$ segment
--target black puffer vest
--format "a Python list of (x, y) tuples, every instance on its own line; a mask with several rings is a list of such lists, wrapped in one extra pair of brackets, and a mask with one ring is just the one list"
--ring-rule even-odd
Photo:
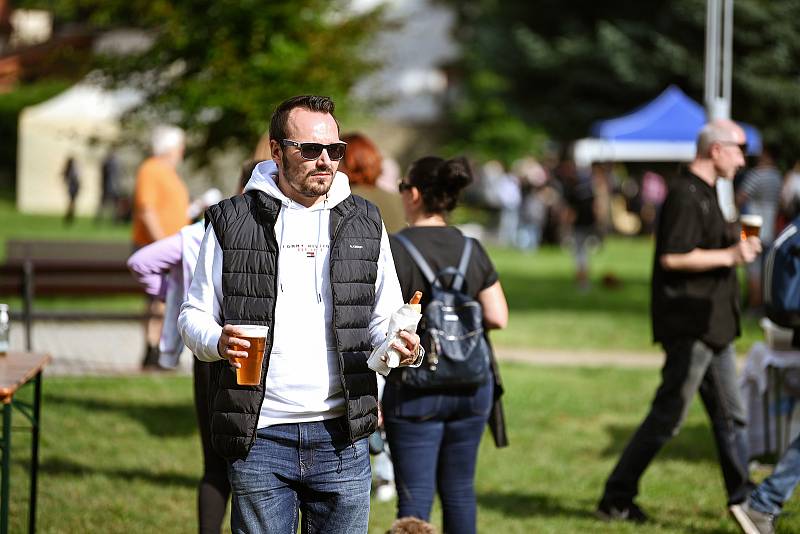
[[(365, 364), (371, 350), (369, 325), (375, 300), (375, 286), (381, 237), (381, 220), (377, 207), (360, 197), (351, 195), (332, 209), (330, 219), (330, 277), (332, 288), (334, 328), (351, 443), (369, 435), (377, 427), (377, 387), (375, 373)], [(278, 244), (273, 229), (281, 207), (281, 202), (261, 191), (250, 191), (223, 201), (207, 210), (205, 222), (212, 224), (223, 254), (222, 277), (222, 310), (224, 323), (273, 325), (277, 290)], [(210, 402), (212, 445), (220, 455), (229, 459), (245, 458), (255, 439), (260, 408), (265, 394), (264, 387), (269, 361), (268, 355), (265, 359), (260, 386), (241, 386), (236, 383), (235, 369), (225, 360), (213, 363), (209, 396)], [(274, 334), (271, 327), (265, 351), (270, 354)]]

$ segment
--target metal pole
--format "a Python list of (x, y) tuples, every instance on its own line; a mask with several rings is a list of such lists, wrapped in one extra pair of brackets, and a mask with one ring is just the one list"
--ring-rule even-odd
[(8, 530), (9, 502), (10, 457), (11, 437), (11, 412), (12, 408), (10, 399), (3, 404), (3, 422), (2, 426), (3, 430), (2, 443), (2, 473), (0, 483), (0, 534), (7, 534)]
[(34, 534), (36, 530), (37, 490), (38, 471), (39, 465), (39, 445), (41, 421), (40, 407), (41, 403), (41, 395), (42, 371), (40, 370), (36, 375), (34, 379), (34, 396), (33, 405), (32, 428), (31, 463), (30, 497), (29, 508), (29, 533)]
[(34, 273), (32, 261), (28, 259), (23, 263), (23, 311), (25, 328), (26, 344), (26, 351), (32, 351), (32, 322), (34, 286)]
[(723, 26), (723, 51), (722, 74), (722, 97), (725, 103), (725, 108), (727, 112), (727, 118), (730, 118), (730, 113), (732, 98), (731, 92), (732, 82), (732, 53), (733, 31), (733, 0), (725, 0)]
[(714, 105), (718, 88), (718, 59), (719, 37), (719, 0), (707, 0), (706, 41), (705, 74), (705, 103), (708, 114), (711, 115)]

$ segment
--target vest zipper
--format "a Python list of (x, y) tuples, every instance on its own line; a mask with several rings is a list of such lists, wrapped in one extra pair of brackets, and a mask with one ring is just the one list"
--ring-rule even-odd
[[(344, 362), (339, 340), (337, 326), (337, 303), (333, 272), (333, 253), (331, 257), (329, 264), (329, 271), (332, 299), (332, 310), (333, 332), (336, 343), (336, 350), (340, 368), (339, 371), (340, 382), (345, 399), (346, 423), (349, 440), (351, 444), (355, 444), (351, 424), (351, 412), (349, 398), (349, 392), (346, 386), (344, 374)], [(350, 214), (345, 214), (338, 218), (333, 233), (330, 246), (331, 254), (336, 248), (338, 235), (345, 222), (345, 218), (350, 219)]]

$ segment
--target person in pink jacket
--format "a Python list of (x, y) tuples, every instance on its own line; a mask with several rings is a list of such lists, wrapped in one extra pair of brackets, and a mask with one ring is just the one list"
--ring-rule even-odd
[[(204, 222), (200, 221), (183, 227), (179, 232), (152, 243), (140, 249), (129, 258), (127, 265), (147, 294), (166, 303), (163, 327), (159, 344), (158, 366), (171, 370), (177, 367), (184, 345), (177, 326), (177, 321), (181, 305), (185, 301), (198, 258), (201, 242), (205, 232)], [(198, 487), (198, 511), (199, 533), (220, 533), (230, 491), (226, 460), (213, 451), (210, 438), (209, 400), (208, 395), (211, 364), (193, 358), (194, 400), (203, 453), (203, 474)], [(249, 179), (256, 162), (248, 161), (243, 164), (240, 191)]]

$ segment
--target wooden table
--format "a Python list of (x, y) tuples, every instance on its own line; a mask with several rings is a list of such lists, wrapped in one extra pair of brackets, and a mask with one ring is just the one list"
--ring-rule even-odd
[[(31, 423), (32, 438), (31, 443), (29, 522), (29, 533), (35, 532), (40, 416), (42, 369), (52, 360), (49, 355), (39, 353), (10, 351), (5, 355), (0, 357), (0, 400), (3, 408), (2, 419), (2, 435), (0, 439), (0, 446), (2, 450), (2, 472), (0, 476), (0, 534), (7, 534), (8, 530), (11, 441), (11, 421), (13, 408), (18, 409)], [(32, 405), (13, 398), (23, 385), (33, 381), (34, 389), (34, 396)]]

